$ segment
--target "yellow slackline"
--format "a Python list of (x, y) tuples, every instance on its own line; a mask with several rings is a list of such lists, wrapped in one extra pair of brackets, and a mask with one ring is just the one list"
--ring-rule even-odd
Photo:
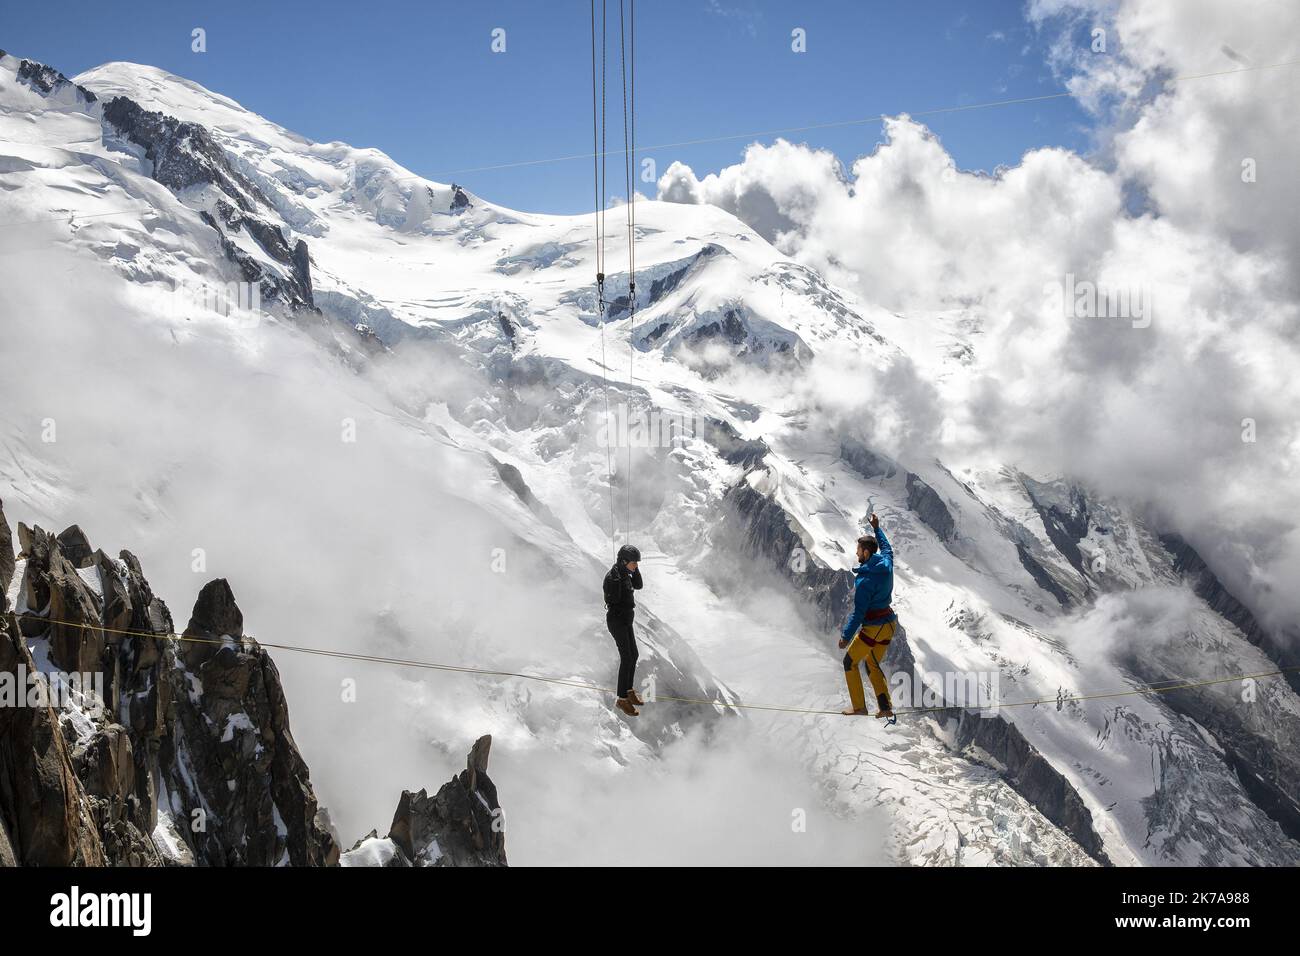
[[(576, 679), (425, 661), (386, 657), (298, 645), (264, 642), (245, 634), (238, 640), (250, 640), (264, 648), (325, 657), (431, 670), (527, 680), (613, 694), (614, 689)], [(971, 708), (994, 710), (1006, 707), (1034, 706), (1172, 692), (1243, 680), (1279, 677), (1300, 669), (1300, 665), (1280, 667), (1272, 671), (1227, 676), (1160, 686), (1150, 684), (1128, 690), (1024, 700), (992, 704), (985, 708)], [(27, 615), (26, 620), (138, 638), (148, 638), (209, 645), (223, 645), (237, 638), (206, 638), (174, 633), (157, 634), (109, 628), (100, 626)], [(840, 711), (767, 704), (744, 703), (656, 694), (652, 700), (738, 709), (814, 715), (847, 716)], [(944, 706), (901, 708), (894, 711), (896, 716), (922, 716), (926, 714), (965, 709), (957, 704)]]

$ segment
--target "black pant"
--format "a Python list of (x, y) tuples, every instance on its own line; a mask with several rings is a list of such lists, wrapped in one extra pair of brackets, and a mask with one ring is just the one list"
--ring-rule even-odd
[(617, 694), (618, 698), (625, 698), (634, 685), (636, 663), (638, 659), (638, 650), (633, 631), (633, 621), (631, 617), (624, 618), (611, 614), (607, 614), (607, 626), (617, 646), (620, 657), (620, 664), (618, 673)]

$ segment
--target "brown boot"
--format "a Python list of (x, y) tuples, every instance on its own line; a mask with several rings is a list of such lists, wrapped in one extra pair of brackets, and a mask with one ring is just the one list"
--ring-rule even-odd
[(645, 702), (636, 690), (628, 690), (627, 698), (633, 705), (640, 706), (644, 706)]
[(628, 716), (636, 717), (639, 713), (627, 698), (618, 698), (616, 701), (616, 707)]
[(878, 699), (877, 699), (879, 711), (876, 715), (879, 718), (889, 720), (894, 719), (894, 714), (892, 708), (892, 702), (887, 694), (878, 694)]
[(866, 716), (870, 713), (864, 708), (860, 709), (847, 709), (841, 712), (844, 716)]

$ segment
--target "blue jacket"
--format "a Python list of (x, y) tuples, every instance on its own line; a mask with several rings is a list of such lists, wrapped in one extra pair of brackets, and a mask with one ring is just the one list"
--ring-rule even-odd
[[(842, 639), (850, 640), (857, 634), (868, 611), (880, 610), (890, 606), (892, 595), (894, 565), (893, 550), (882, 528), (876, 528), (875, 533), (880, 550), (855, 570), (854, 608), (842, 632)], [(892, 613), (871, 623), (875, 624), (897, 620), (896, 615)]]

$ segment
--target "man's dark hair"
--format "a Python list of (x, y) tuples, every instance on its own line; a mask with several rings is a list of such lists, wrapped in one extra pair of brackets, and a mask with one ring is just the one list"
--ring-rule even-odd
[(871, 535), (862, 535), (857, 540), (857, 544), (868, 552), (869, 556), (877, 553), (879, 547), (877, 539)]

